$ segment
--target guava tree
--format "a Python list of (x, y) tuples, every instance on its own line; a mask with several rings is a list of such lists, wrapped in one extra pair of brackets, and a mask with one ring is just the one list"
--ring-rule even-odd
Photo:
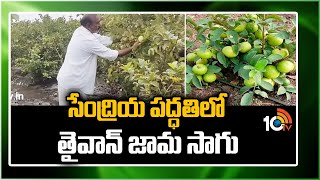
[(115, 85), (120, 86), (126, 96), (136, 95), (145, 99), (149, 99), (153, 96), (163, 96), (184, 95), (184, 73), (185, 71), (184, 58), (179, 56), (179, 51), (184, 50), (184, 15), (178, 15), (145, 14), (141, 15), (119, 15), (109, 14), (102, 16), (103, 28), (103, 33), (121, 41), (113, 44), (110, 48), (117, 49), (122, 49), (130, 46), (139, 39), (143, 41), (141, 46), (128, 57), (124, 57), (115, 62), (110, 62), (101, 60), (99, 70), (109, 85), (111, 86)]
[(40, 19), (33, 21), (17, 21), (18, 17), (14, 16), (11, 26), (11, 57), (12, 65), (21, 68), (22, 72), (26, 74), (31, 73), (35, 82), (42, 82), (48, 79), (55, 78), (63, 61), (67, 46), (75, 29), (79, 26), (79, 21), (74, 19), (68, 19), (63, 17), (55, 19), (53, 19), (48, 15), (40, 15)]

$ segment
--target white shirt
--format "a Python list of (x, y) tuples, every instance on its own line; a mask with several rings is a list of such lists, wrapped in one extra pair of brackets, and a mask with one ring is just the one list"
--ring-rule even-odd
[(97, 64), (97, 56), (107, 59), (111, 61), (115, 60), (118, 56), (118, 50), (112, 50), (106, 47), (112, 44), (112, 40), (110, 37), (102, 36), (96, 33), (92, 33), (88, 30), (82, 26), (75, 30), (67, 48), (66, 56), (57, 77), (58, 82), (60, 86), (66, 89), (76, 88), (79, 89), (86, 94), (93, 94), (96, 76)]

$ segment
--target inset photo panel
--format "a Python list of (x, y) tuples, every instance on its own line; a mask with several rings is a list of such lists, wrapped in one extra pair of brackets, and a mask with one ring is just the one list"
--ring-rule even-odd
[(184, 96), (185, 92), (185, 14), (161, 13), (99, 13), (89, 12), (65, 13), (11, 13), (10, 31), (11, 85), (10, 101), (12, 105), (40, 105), (47, 106), (68, 105), (66, 97), (70, 91), (79, 91), (83, 98), (100, 99), (108, 97), (113, 98), (126, 98), (134, 96), (147, 101), (156, 96), (168, 97), (173, 96)]
[(297, 57), (297, 36), (298, 30), (296, 24), (298, 18), (296, 13), (266, 13), (240, 12), (242, 13), (208, 14), (187, 14), (186, 21), (186, 60), (186, 96), (192, 98), (205, 99), (215, 95), (221, 92), (228, 92), (227, 106), (296, 106), (297, 102)]

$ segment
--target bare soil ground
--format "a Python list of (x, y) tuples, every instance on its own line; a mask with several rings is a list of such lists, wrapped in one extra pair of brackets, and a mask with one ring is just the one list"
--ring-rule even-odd
[[(25, 105), (30, 106), (36, 105), (45, 106), (58, 106), (58, 89), (57, 80), (53, 79), (47, 82), (39, 84), (33, 84), (30, 75), (21, 75), (20, 71), (16, 67), (12, 67), (11, 94), (13, 94), (13, 98), (11, 100), (11, 105)], [(121, 88), (114, 85), (107, 85), (103, 79), (97, 78), (95, 90), (94, 95), (91, 95), (92, 98), (99, 98), (104, 96), (113, 97), (119, 97), (123, 96), (123, 92), (119, 89)], [(23, 99), (14, 99), (16, 93), (23, 95)]]

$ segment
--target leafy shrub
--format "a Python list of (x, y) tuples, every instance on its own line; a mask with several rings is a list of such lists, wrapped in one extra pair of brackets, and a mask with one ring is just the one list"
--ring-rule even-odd
[(62, 18), (52, 19), (49, 15), (45, 15), (34, 21), (19, 21), (11, 23), (11, 42), (12, 46), (11, 50), (12, 64), (22, 69), (22, 72), (27, 73), (32, 73), (33, 77), (36, 82), (40, 81), (44, 81), (47, 79), (55, 78), (63, 61), (67, 46), (75, 29), (79, 26), (79, 20)]

